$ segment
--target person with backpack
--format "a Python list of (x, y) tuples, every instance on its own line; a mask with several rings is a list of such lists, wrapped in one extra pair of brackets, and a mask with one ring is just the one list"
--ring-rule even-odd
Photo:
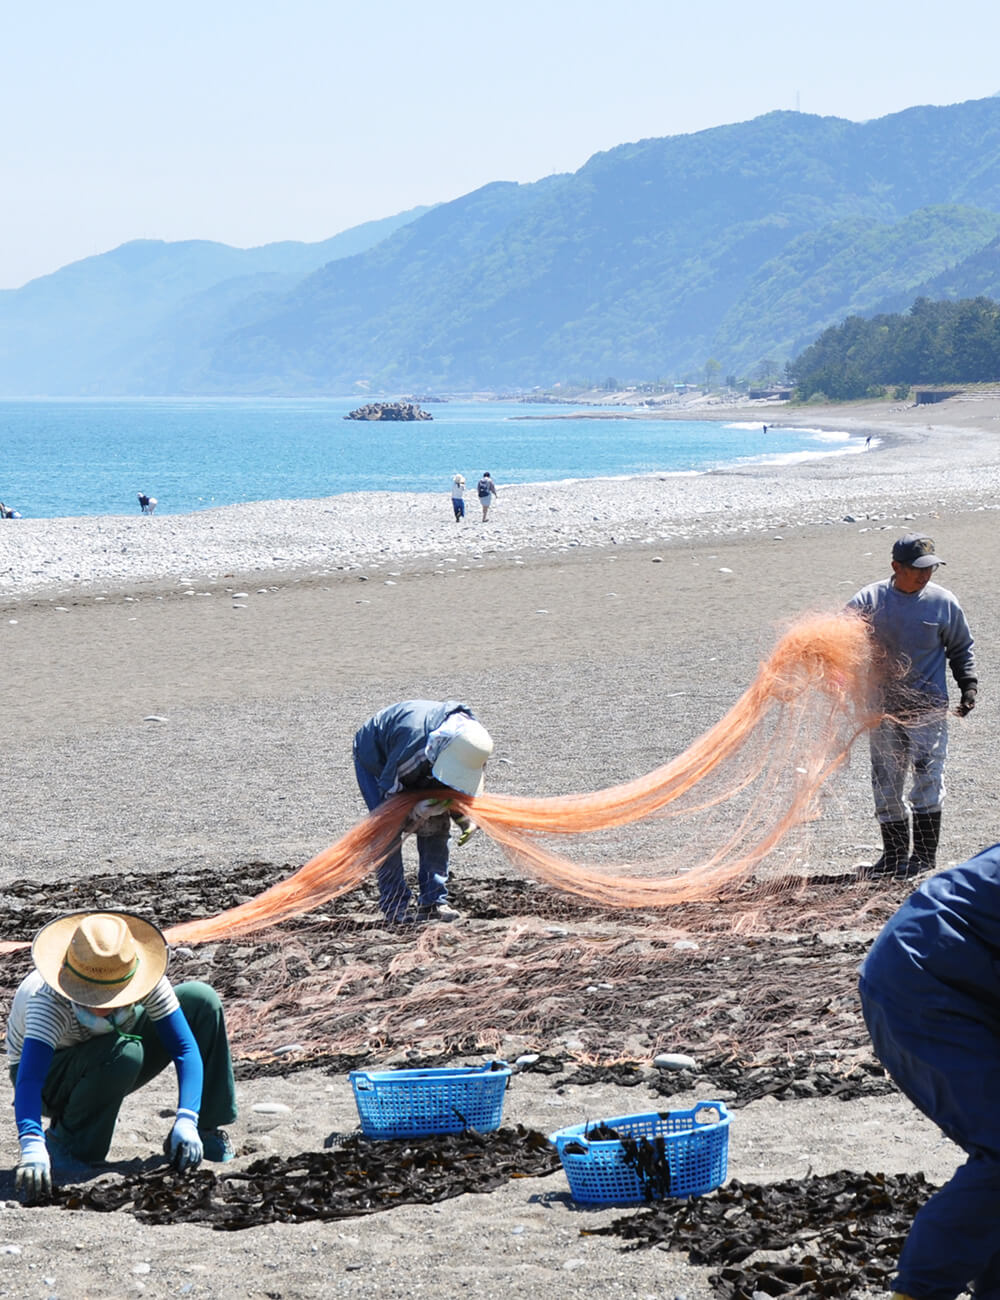
[(487, 521), (488, 513), (493, 500), (497, 495), (497, 489), (489, 471), (485, 471), (477, 484), (477, 493), (482, 510), (482, 521)]

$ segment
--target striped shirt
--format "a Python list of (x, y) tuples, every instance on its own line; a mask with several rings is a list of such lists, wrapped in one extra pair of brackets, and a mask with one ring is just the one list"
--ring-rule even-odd
[[(6, 1029), (6, 1049), (9, 1066), (14, 1067), (19, 1063), (26, 1038), (32, 1038), (48, 1045), (56, 1050), (77, 1045), (112, 1030), (112, 1025), (107, 1022), (107, 1028), (91, 1028), (80, 1023), (74, 1009), (74, 1003), (46, 983), (39, 972), (33, 970), (21, 983), (14, 998)], [(171, 982), (164, 976), (142, 1002), (117, 1009), (114, 1024), (124, 1033), (131, 1032), (141, 1011), (145, 1010), (152, 1021), (164, 1019), (178, 1009), (179, 1003)]]

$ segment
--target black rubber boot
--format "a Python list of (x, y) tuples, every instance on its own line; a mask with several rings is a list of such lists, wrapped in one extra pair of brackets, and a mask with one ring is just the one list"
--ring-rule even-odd
[(877, 861), (869, 866), (864, 866), (859, 869), (859, 877), (866, 879), (906, 878), (909, 874), (910, 826), (908, 819), (902, 821), (879, 823), (883, 844), (883, 853)]
[(910, 876), (936, 870), (936, 854), (940, 837), (941, 811), (918, 811), (913, 814), (913, 851), (908, 861), (906, 875)]

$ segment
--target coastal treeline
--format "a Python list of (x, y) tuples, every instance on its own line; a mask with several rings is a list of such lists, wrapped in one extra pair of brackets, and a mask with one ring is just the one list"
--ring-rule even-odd
[(906, 313), (877, 315), (870, 318), (851, 316), (837, 326), (827, 329), (789, 365), (789, 372), (801, 400), (820, 394), (827, 398), (841, 400), (881, 395), (891, 386), (906, 388), (914, 384), (978, 383), (1000, 381), (1000, 302), (983, 296), (955, 301), (933, 301), (919, 297)]

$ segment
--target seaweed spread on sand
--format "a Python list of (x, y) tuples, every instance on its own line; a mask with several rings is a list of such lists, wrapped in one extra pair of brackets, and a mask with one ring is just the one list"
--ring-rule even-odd
[(274, 1156), (256, 1161), (242, 1171), (218, 1174), (202, 1169), (186, 1175), (165, 1171), (142, 1172), (78, 1187), (62, 1187), (53, 1194), (55, 1202), (68, 1210), (127, 1211), (147, 1225), (198, 1223), (227, 1232), (275, 1222), (296, 1223), (312, 1220), (335, 1220), (369, 1214), (407, 1204), (432, 1204), (470, 1192), (490, 1193), (514, 1178), (540, 1177), (559, 1169), (558, 1156), (544, 1135), (519, 1125), (483, 1134), (474, 1132), (389, 1142), (351, 1136), (333, 1150), (305, 1153), (286, 1159)]
[(861, 1294), (888, 1290), (902, 1244), (915, 1214), (935, 1190), (921, 1174), (889, 1175), (842, 1171), (763, 1185), (744, 1183), (734, 1179), (710, 1195), (684, 1202), (666, 1201), (614, 1221), (605, 1227), (582, 1230), (585, 1235), (619, 1235), (630, 1249), (655, 1247), (685, 1252), (691, 1264), (722, 1267), (709, 1278), (715, 1292), (726, 1300), (750, 1300), (755, 1296), (806, 1296), (851, 1300)]

